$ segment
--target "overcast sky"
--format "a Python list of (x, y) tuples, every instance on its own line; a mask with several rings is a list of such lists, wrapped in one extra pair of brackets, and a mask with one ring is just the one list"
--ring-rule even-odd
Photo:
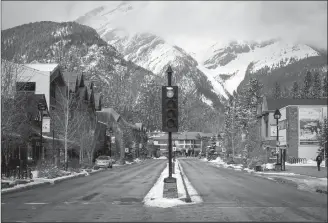
[[(280, 37), (292, 41), (300, 41), (315, 45), (315, 46), (327, 49), (327, 1), (322, 1), (318, 2), (312, 1), (278, 1), (272, 2), (252, 1), (229, 2), (219, 1), (199, 2), (195, 1), (165, 2), (155, 1), (149, 3), (149, 7), (145, 7), (141, 13), (132, 14), (124, 19), (119, 20), (122, 26), (134, 31), (151, 31), (161, 36), (170, 42), (175, 43), (181, 46), (186, 45), (192, 46), (197, 52), (197, 48), (203, 48), (202, 44), (208, 44), (216, 41), (224, 43), (233, 39), (242, 40), (262, 40)], [(56, 1), (58, 2), (44, 1), (38, 1), (34, 2), (30, 1), (2, 1), (2, 29), (5, 29), (30, 22), (41, 21), (68, 21), (73, 20), (94, 8), (103, 5), (111, 5), (115, 6), (119, 2)]]

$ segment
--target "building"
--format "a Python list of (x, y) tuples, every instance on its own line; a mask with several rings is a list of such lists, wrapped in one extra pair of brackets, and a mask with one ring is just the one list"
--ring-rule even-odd
[(313, 159), (317, 156), (317, 152), (319, 148), (318, 134), (320, 133), (321, 128), (321, 124), (324, 118), (327, 117), (327, 99), (268, 99), (264, 97), (258, 111), (260, 122), (260, 132), (264, 148), (275, 150), (276, 148), (276, 131), (277, 133), (276, 121), (273, 115), (276, 109), (280, 109), (281, 117), (278, 121), (278, 133), (280, 146), (287, 149), (287, 157)]
[[(213, 133), (191, 132), (179, 132), (177, 133), (172, 133), (172, 139), (173, 147), (176, 147), (176, 151), (183, 153), (193, 149), (196, 155), (200, 152), (204, 150), (203, 139), (205, 137), (213, 137), (216, 135)], [(149, 133), (149, 139), (150, 137), (153, 141), (153, 145), (159, 149), (162, 156), (166, 151), (167, 153), (168, 145), (168, 135), (167, 133), (159, 132), (152, 132), (154, 133)]]

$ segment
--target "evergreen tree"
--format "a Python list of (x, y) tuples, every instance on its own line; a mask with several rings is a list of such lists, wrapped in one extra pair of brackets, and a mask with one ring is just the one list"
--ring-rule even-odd
[(273, 97), (274, 99), (278, 99), (282, 97), (282, 93), (280, 84), (277, 82), (276, 81), (273, 91)]
[(290, 98), (290, 90), (285, 86), (283, 91), (282, 94), (282, 98)]
[(321, 91), (322, 89), (321, 84), (320, 75), (317, 71), (314, 75), (313, 84), (312, 93), (312, 97), (315, 98), (320, 98), (322, 94)]
[(328, 93), (328, 87), (327, 76), (325, 75), (322, 82), (323, 82), (322, 89), (322, 95), (323, 97), (327, 97)]
[(310, 98), (312, 97), (311, 92), (311, 88), (313, 83), (312, 82), (311, 72), (309, 70), (305, 76), (304, 83), (304, 84), (301, 94), (302, 98)]
[(296, 99), (300, 98), (299, 86), (297, 82), (298, 81), (294, 81), (293, 83), (292, 90), (291, 95), (292, 93), (292, 98), (295, 99)]

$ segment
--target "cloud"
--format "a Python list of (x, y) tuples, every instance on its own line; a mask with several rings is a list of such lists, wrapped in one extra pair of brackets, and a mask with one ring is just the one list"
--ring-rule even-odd
[[(311, 44), (318, 47), (327, 49), (327, 2), (323, 1), (319, 2), (311, 1), (278, 1), (274, 2), (254, 1), (169, 1), (148, 1), (143, 2), (129, 1), (128, 3), (139, 9), (125, 16), (118, 17), (114, 24), (124, 27), (132, 32), (146, 31), (155, 33), (161, 36), (165, 39), (182, 47), (188, 47), (196, 50), (213, 43), (213, 41), (219, 42), (223, 44), (233, 40), (263, 40), (280, 37), (286, 40)], [(62, 1), (54, 2), (14, 2), (3, 2), (3, 23), (5, 27), (13, 24), (17, 25), (33, 21), (49, 20), (56, 21), (68, 21), (73, 20), (93, 9), (102, 5), (108, 5), (112, 8), (120, 2), (80, 2), (76, 1), (66, 2)], [(31, 10), (37, 8), (41, 10)], [(24, 13), (33, 11), (33, 13)]]
[(327, 2), (295, 2), (280, 1), (274, 2), (264, 2), (260, 1), (246, 2), (225, 2), (221, 1), (201, 2), (194, 1), (186, 2), (173, 2), (149, 2), (148, 6), (119, 19), (118, 24), (132, 31), (148, 31), (153, 32), (167, 39), (173, 39), (177, 37), (183, 42), (196, 42), (191, 39), (210, 39), (225, 43), (233, 39), (242, 40), (263, 40), (280, 37), (290, 41), (310, 43), (320, 47), (327, 49)]

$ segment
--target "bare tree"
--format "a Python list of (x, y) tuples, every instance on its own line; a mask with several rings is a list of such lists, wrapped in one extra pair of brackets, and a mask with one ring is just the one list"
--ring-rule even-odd
[[(1, 150), (3, 155), (4, 155), (6, 164), (8, 163), (8, 159), (12, 152), (12, 147), (28, 142), (31, 131), (31, 126), (33, 121), (38, 118), (37, 101), (35, 100), (34, 93), (30, 93), (22, 91), (18, 93), (16, 91), (16, 84), (19, 80), (24, 84), (19, 87), (25, 88), (25, 83), (29, 81), (31, 77), (26, 78), (22, 75), (24, 68), (23, 66), (6, 60), (2, 60), (1, 67), (1, 133), (2, 146)], [(12, 140), (12, 137), (14, 137), (21, 140)]]
[(64, 157), (65, 169), (67, 169), (68, 161), (68, 150), (74, 147), (77, 149), (81, 144), (80, 138), (82, 137), (85, 123), (88, 121), (88, 116), (84, 114), (85, 110), (83, 103), (83, 99), (81, 103), (78, 97), (75, 93), (69, 92), (70, 84), (68, 81), (68, 86), (63, 88), (56, 88), (58, 89), (56, 97), (56, 109), (51, 111), (51, 115), (53, 119), (54, 127), (59, 137), (64, 139)]

